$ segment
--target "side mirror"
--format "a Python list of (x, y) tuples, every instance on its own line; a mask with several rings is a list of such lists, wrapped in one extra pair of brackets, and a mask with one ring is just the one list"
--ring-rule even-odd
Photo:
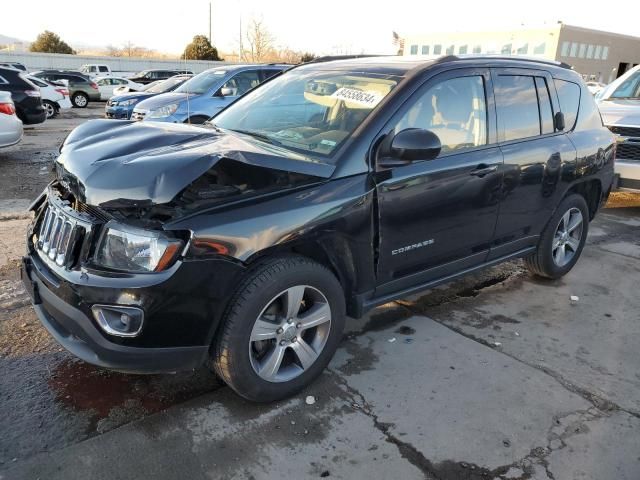
[(565, 121), (564, 114), (561, 112), (557, 112), (554, 116), (554, 126), (556, 131), (563, 131), (565, 128)]
[(387, 167), (400, 166), (414, 161), (435, 159), (440, 153), (441, 149), (441, 143), (437, 135), (428, 130), (415, 128), (409, 128), (401, 131), (388, 141), (383, 142), (381, 146), (381, 157), (378, 164)]
[(233, 96), (233, 89), (228, 87), (222, 87), (219, 92), (219, 95), (224, 97), (229, 96)]

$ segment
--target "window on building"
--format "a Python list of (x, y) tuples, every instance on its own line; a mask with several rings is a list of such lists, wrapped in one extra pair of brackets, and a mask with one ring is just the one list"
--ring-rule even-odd
[(565, 41), (562, 43), (561, 52), (561, 56), (565, 57), (569, 56), (570, 47), (570, 43), (569, 41)]
[(419, 96), (395, 127), (395, 133), (408, 128), (417, 128), (428, 129), (437, 135), (440, 140), (443, 154), (459, 151), (480, 146), (487, 144), (487, 112), (483, 77), (479, 76), (467, 76), (445, 80), (429, 88)]
[(580, 97), (580, 89), (578, 85), (574, 83), (558, 79), (554, 79), (560, 105), (560, 109), (563, 113), (565, 118), (565, 131), (569, 131), (573, 129), (577, 120)]
[(545, 79), (541, 77), (535, 77), (535, 82), (537, 90), (542, 134), (553, 133), (554, 131), (553, 112), (548, 87)]
[(417, 55), (418, 51), (418, 45), (411, 45), (410, 50), (410, 54), (413, 55)]
[(536, 88), (533, 76), (499, 75), (496, 84), (496, 100), (499, 128), (502, 140), (507, 141), (535, 136), (540, 134), (540, 119)]
[(528, 43), (524, 43), (526, 44), (520, 46), (517, 50), (517, 54), (524, 55), (528, 54)]
[(438, 44), (436, 44), (435, 46), (434, 44), (433, 54), (436, 55), (440, 55), (442, 51), (442, 46)]
[(501, 50), (501, 54), (505, 55), (509, 55), (511, 54), (512, 44), (510, 43), (502, 46)]
[(597, 45), (595, 48), (594, 59), (600, 59), (602, 50), (602, 46), (601, 45)]
[(601, 60), (607, 60), (608, 56), (609, 48), (608, 46), (604, 46), (602, 52)]
[(455, 52), (455, 46), (453, 45), (451, 45), (447, 47), (446, 51), (446, 55), (453, 55)]
[(594, 51), (594, 45), (589, 44), (587, 48), (586, 58), (589, 59), (593, 59)]
[(533, 52), (535, 54), (544, 54), (545, 52), (546, 47), (546, 43), (544, 42), (542, 42), (534, 47)]
[(421, 51), (422, 55), (427, 55), (429, 54), (430, 46), (428, 45), (424, 45), (421, 47)]
[(585, 58), (586, 50), (586, 44), (581, 43), (579, 46), (579, 50), (578, 55), (579, 58)]
[(480, 54), (482, 51), (482, 47), (479, 45), (477, 45), (473, 47), (473, 53), (476, 54)]
[(574, 42), (571, 44), (570, 55), (568, 56), (573, 57), (577, 57), (578, 45), (576, 42)]
[(461, 45), (460, 47), (459, 45), (458, 52), (460, 54), (467, 54), (468, 46), (466, 45)]

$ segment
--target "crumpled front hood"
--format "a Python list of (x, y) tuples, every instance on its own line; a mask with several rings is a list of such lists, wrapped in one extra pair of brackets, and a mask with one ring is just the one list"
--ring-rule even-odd
[(166, 92), (168, 93), (163, 93), (144, 100), (136, 105), (135, 109), (138, 110), (150, 111), (166, 105), (177, 103), (180, 103), (189, 97), (193, 99), (195, 95), (186, 93)]
[(281, 148), (257, 141), (246, 140), (241, 136), (231, 133), (220, 133), (212, 128), (153, 122), (117, 121), (102, 119), (89, 121), (73, 130), (66, 140), (57, 161), (63, 172), (63, 181), (85, 203), (97, 206), (111, 201), (122, 200), (143, 204), (166, 204), (223, 158), (267, 169), (286, 171), (329, 179), (334, 170), (334, 166)]
[(640, 100), (628, 100), (620, 99), (618, 100), (605, 100), (598, 103), (598, 106), (604, 121), (605, 125), (615, 125), (636, 126), (640, 127)]

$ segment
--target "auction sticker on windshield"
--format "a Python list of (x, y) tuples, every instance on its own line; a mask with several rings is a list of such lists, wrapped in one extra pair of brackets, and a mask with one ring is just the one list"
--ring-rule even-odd
[(332, 94), (332, 97), (337, 99), (351, 102), (360, 105), (372, 108), (382, 100), (383, 96), (376, 92), (368, 92), (352, 88), (342, 87)]

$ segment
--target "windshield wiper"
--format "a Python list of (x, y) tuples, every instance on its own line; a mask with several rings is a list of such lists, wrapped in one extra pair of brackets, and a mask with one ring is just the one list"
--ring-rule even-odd
[(228, 129), (237, 133), (248, 135), (271, 144), (274, 145), (282, 145), (282, 143), (266, 135), (256, 131), (249, 130), (233, 129)]

